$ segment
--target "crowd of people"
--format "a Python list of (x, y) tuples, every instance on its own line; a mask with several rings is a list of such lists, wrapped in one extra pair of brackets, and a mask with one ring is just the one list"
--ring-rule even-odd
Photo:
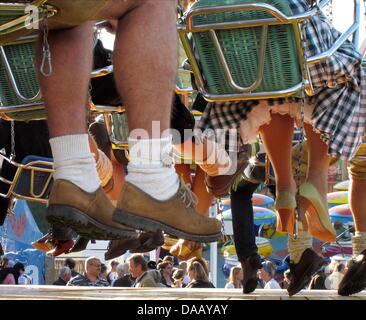
[(85, 260), (84, 271), (80, 273), (75, 270), (75, 260), (71, 258), (67, 258), (64, 264), (58, 271), (58, 277), (53, 283), (53, 285), (64, 286), (85, 286), (116, 287), (152, 287), (175, 288), (216, 288), (209, 279), (209, 273), (208, 262), (202, 258), (193, 258), (187, 261), (182, 261), (175, 265), (173, 256), (166, 255), (163, 259), (159, 259), (158, 264), (153, 261), (148, 261), (144, 255), (137, 253), (128, 257), (126, 261), (121, 263), (116, 260), (112, 260), (106, 270), (103, 270), (103, 264), (100, 259), (94, 256), (90, 257)]
[[(214, 196), (219, 196), (231, 189), (235, 243), (241, 268), (232, 268), (228, 287), (242, 288), (244, 293), (250, 293), (260, 286), (266, 289), (278, 289), (282, 286), (275, 280), (275, 267), (271, 261), (262, 261), (255, 243), (253, 211), (244, 211), (239, 197), (246, 197), (245, 205), (251, 207), (251, 197), (258, 183), (243, 183), (233, 188), (234, 179), (248, 166), (250, 146), (259, 136), (274, 172), (273, 187), (278, 232), (288, 233), (289, 269), (283, 284), (291, 296), (307, 286), (313, 275), (321, 269), (324, 261), (313, 248), (312, 238), (335, 242), (336, 233), (330, 222), (326, 204), (328, 166), (332, 158), (349, 161), (351, 184), (351, 208), (354, 216), (356, 233), (352, 240), (355, 259), (348, 269), (338, 266), (323, 283), (330, 288), (337, 287), (341, 295), (355, 294), (365, 287), (364, 267), (366, 256), (366, 221), (360, 196), (365, 190), (365, 164), (357, 158), (364, 133), (366, 107), (363, 87), (366, 83), (366, 77), (361, 66), (362, 57), (350, 41), (345, 42), (326, 62), (308, 66), (313, 77), (314, 95), (303, 100), (304, 112), (300, 112), (299, 98), (212, 102), (204, 106), (202, 119), (196, 123), (187, 108), (180, 109), (172, 100), (176, 79), (177, 60), (176, 1), (138, 0), (115, 1), (109, 0), (89, 0), (87, 7), (80, 1), (48, 0), (62, 13), (50, 18), (47, 25), (49, 32), (40, 34), (38, 41), (37, 62), (38, 78), (46, 107), (49, 136), (55, 171), (46, 213), (47, 219), (54, 229), (70, 229), (82, 238), (85, 245), (90, 239), (112, 240), (108, 251), (109, 257), (131, 250), (135, 252), (147, 252), (161, 245), (162, 231), (179, 239), (176, 254), (187, 259), (187, 265), (177, 268), (169, 257), (155, 264), (147, 261), (141, 253), (134, 253), (123, 265), (113, 261), (109, 267), (93, 256), (85, 260), (85, 273), (76, 275), (73, 265), (62, 266), (55, 284), (70, 286), (113, 286), (198, 288), (214, 288), (209, 279), (208, 266), (202, 258), (189, 257), (200, 253), (200, 243), (218, 241), (222, 234), (220, 221), (208, 215), (208, 209)], [(95, 20), (108, 20), (116, 36), (113, 55), (115, 85), (127, 109), (129, 158), (124, 172), (113, 181), (114, 167), (90, 136), (86, 124), (85, 100), (88, 95), (89, 79), (93, 58), (93, 29)], [(329, 49), (336, 41), (339, 35), (325, 16), (319, 14), (311, 18), (305, 28), (304, 55), (313, 56)], [(170, 130), (195, 129), (237, 129), (239, 146), (235, 152), (237, 161), (232, 161), (226, 152), (205, 136), (187, 135), (177, 140)], [(293, 173), (292, 141), (295, 127), (302, 118), (308, 153), (302, 175)], [(288, 5), (294, 14), (301, 14), (317, 5), (317, 0), (289, 0)], [(189, 165), (175, 166), (172, 158), (173, 148), (197, 164), (193, 183)], [(24, 265), (15, 264), (3, 280), (18, 284), (24, 272)], [(50, 45), (52, 52), (52, 67), (45, 73), (45, 43)], [(226, 174), (236, 163), (234, 174)], [(74, 244), (70, 239), (61, 239), (63, 243)], [(196, 1), (181, 1), (188, 6)], [(244, 215), (246, 223), (238, 225)], [(11, 36), (1, 41), (11, 41)], [(295, 224), (299, 227), (295, 235)]]

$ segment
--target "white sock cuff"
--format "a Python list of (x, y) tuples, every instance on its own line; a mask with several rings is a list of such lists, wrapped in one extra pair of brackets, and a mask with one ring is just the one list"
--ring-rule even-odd
[(80, 157), (94, 157), (93, 153), (91, 153), (89, 143), (88, 134), (77, 134), (73, 135), (69, 135), (52, 138), (49, 140), (51, 147), (52, 152), (54, 161), (58, 163), (62, 161), (73, 159)]
[(168, 162), (169, 165), (172, 165), (172, 159), (170, 155), (172, 148), (172, 136), (170, 135), (160, 139), (138, 139), (128, 138), (130, 161), (132, 163), (141, 165), (144, 164), (157, 165)]
[(366, 232), (364, 232), (356, 231), (355, 233), (355, 237), (357, 237), (362, 238), (366, 240)]

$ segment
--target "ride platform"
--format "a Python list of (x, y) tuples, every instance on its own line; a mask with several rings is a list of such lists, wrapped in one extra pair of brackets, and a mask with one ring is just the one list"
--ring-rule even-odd
[(146, 300), (153, 301), (162, 300), (228, 300), (226, 301), (235, 300), (366, 300), (366, 291), (347, 297), (339, 296), (335, 290), (303, 290), (295, 296), (289, 297), (286, 290), (280, 290), (274, 289), (270, 290), (260, 289), (255, 290), (253, 293), (244, 295), (241, 289), (223, 289), (219, 288), (213, 289), (204, 289), (154, 288), (147, 288), (87, 287), (70, 287), (46, 285), (0, 285), (0, 300)]

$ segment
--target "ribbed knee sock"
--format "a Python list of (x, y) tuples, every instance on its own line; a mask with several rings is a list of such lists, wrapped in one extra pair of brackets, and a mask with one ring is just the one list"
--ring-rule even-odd
[(173, 160), (171, 156), (172, 144), (172, 136), (159, 139), (135, 139), (129, 138), (129, 147), (130, 161), (127, 167), (128, 173), (126, 177), (126, 181), (136, 186), (154, 198), (163, 201), (168, 199), (176, 193), (179, 187), (179, 178), (173, 165)]
[(353, 255), (355, 257), (359, 255), (363, 251), (366, 249), (366, 232), (355, 231), (355, 236), (352, 237), (352, 241)]
[(54, 180), (63, 179), (71, 182), (87, 192), (95, 192), (100, 185), (100, 180), (97, 173), (95, 160), (94, 158), (94, 154), (90, 152), (88, 134), (78, 134), (74, 135), (70, 135), (62, 136), (50, 139), (50, 143), (54, 161), (54, 167), (55, 171), (54, 176)]
[(288, 248), (290, 255), (290, 260), (296, 264), (299, 262), (304, 251), (308, 248), (312, 248), (312, 237), (309, 233), (305, 232), (299, 232), (296, 238), (292, 234), (288, 234)]

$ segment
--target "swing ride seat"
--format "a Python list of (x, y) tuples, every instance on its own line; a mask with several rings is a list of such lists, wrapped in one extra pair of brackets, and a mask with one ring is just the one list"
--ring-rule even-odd
[(10, 1), (8, 0), (4, 1), (0, 0), (0, 45), (7, 43), (13, 39), (35, 32), (40, 22), (57, 14), (57, 9), (47, 3), (47, 0), (14, 0)]
[[(301, 24), (318, 13), (320, 9), (327, 5), (330, 0), (323, 0), (315, 7), (301, 14), (293, 15), (287, 0), (263, 0), (256, 2), (249, 0), (198, 0), (191, 8), (178, 22), (178, 32), (194, 74), (197, 87), (207, 101), (225, 101), (275, 98), (288, 96), (301, 93), (303, 86), (307, 95), (314, 95), (309, 69), (309, 65), (326, 59), (337, 50), (342, 43), (358, 30), (359, 24), (359, 16), (355, 17), (355, 22), (335, 43), (328, 51), (313, 57), (305, 58), (303, 53)], [(357, 5), (360, 0), (354, 0)]]
[(12, 180), (7, 180), (0, 176), (0, 181), (9, 185), (9, 188), (6, 194), (0, 194), (0, 196), (7, 198), (12, 197), (25, 200), (47, 203), (51, 187), (53, 182), (52, 177), (53, 171), (53, 159), (49, 158), (31, 155), (24, 158), (21, 164), (15, 162), (7, 158), (0, 154), (1, 157), (17, 168), (17, 170)]

